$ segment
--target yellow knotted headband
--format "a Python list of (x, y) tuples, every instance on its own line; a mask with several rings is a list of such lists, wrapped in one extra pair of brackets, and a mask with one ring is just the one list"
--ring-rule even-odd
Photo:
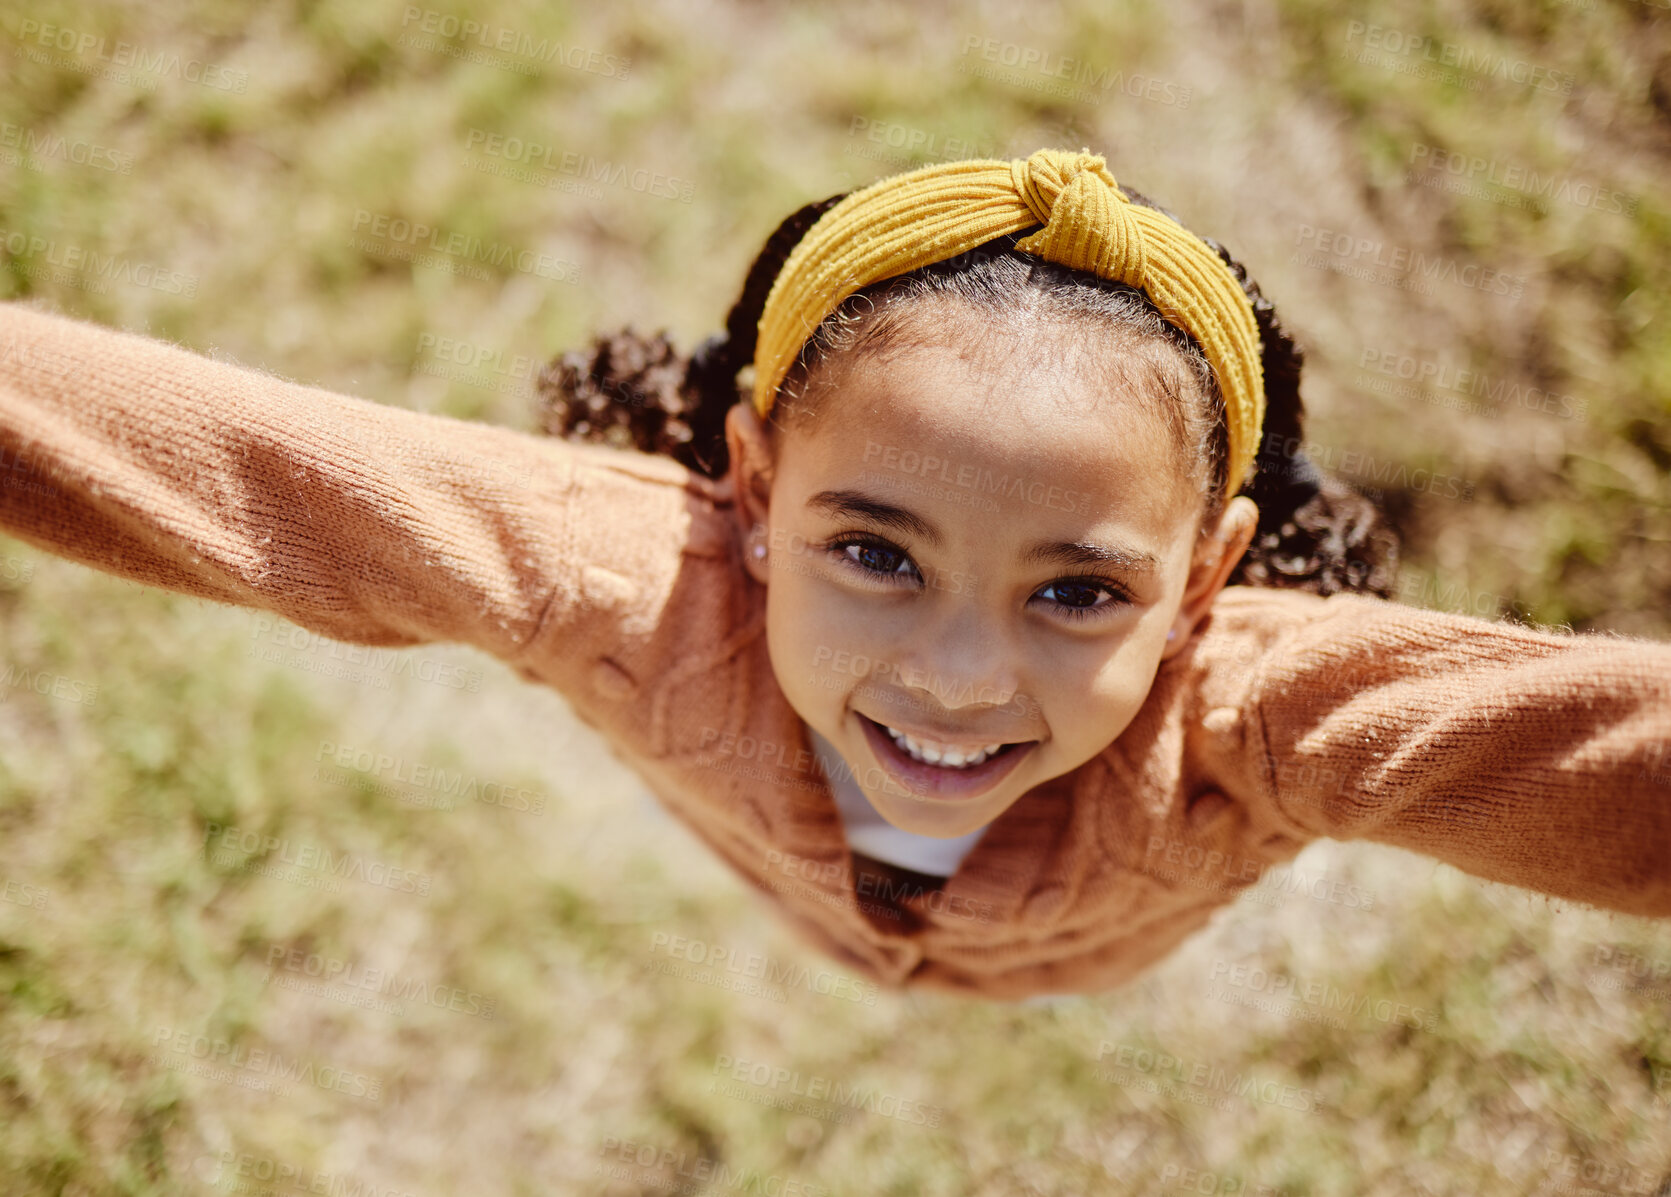
[(801, 347), (823, 319), (860, 288), (969, 251), (993, 239), (1041, 224), (1045, 227), (1016, 244), (1019, 250), (1143, 290), (1167, 320), (1196, 339), (1215, 373), (1226, 405), (1229, 454), (1226, 497), (1237, 494), (1257, 449), (1265, 409), (1260, 338), (1250, 302), (1233, 273), (1205, 242), (1169, 217), (1128, 200), (1098, 154), (1043, 149), (1024, 160), (968, 160), (930, 166), (883, 179), (844, 198), (821, 216), (792, 251), (772, 286), (759, 322), (755, 356), (754, 407), (764, 418)]

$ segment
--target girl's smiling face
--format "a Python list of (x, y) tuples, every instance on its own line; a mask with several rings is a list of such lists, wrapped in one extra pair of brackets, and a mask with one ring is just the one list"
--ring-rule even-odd
[(866, 797), (891, 824), (917, 834), (953, 838), (991, 822), (1029, 789), (1083, 765), (1122, 733), (1142, 707), (1161, 660), (1183, 646), (1252, 537), (1258, 511), (1247, 498), (1235, 498), (1203, 539), (1199, 493), (1159, 412), (1149, 371), (1126, 339), (1087, 332), (1082, 325), (1005, 324), (1001, 340), (965, 309), (934, 303), (910, 314), (910, 337), (828, 362), (813, 379), (816, 411), (784, 430), (766, 427), (746, 403), (733, 408), (726, 423), (740, 517), (751, 536), (748, 567), (767, 587), (767, 645), (778, 681), (793, 710), (844, 757)]

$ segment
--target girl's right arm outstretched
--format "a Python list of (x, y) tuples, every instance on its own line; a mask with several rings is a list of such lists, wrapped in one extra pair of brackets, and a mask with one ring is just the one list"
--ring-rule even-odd
[(270, 610), (312, 631), (350, 643), (390, 646), (457, 640), (487, 651), (527, 673), (531, 646), (540, 641), (538, 677), (566, 690), (571, 670), (593, 670), (612, 655), (645, 664), (671, 650), (673, 595), (687, 555), (727, 557), (731, 528), (719, 486), (667, 459), (551, 440), (503, 428), (383, 405), (292, 383), (156, 341), (12, 304), (0, 304), (0, 529), (55, 554), (148, 584), (228, 603)]

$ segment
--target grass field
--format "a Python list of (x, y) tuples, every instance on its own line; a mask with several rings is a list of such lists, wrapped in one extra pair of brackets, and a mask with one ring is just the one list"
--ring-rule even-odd
[[(1671, 1194), (1671, 926), (1543, 900), (1389, 848), (1317, 843), (1295, 865), (1373, 896), (1353, 907), (1261, 885), (1143, 980), (1115, 994), (1008, 1005), (920, 995), (727, 990), (670, 950), (671, 937), (825, 967), (639, 786), (561, 699), (472, 649), (436, 644), (368, 658), (264, 615), (138, 587), (0, 538), (0, 1193), (35, 1195), (267, 1193), (1406, 1194)], [(1317, 0), (891, 6), (665, 0), (631, 6), (493, 3), (204, 3), (40, 3), (0, 16), (0, 298), (24, 298), (375, 401), (531, 429), (531, 371), (597, 330), (665, 327), (686, 347), (716, 329), (764, 235), (797, 205), (925, 161), (1081, 144), (1244, 259), (1309, 349), (1309, 431), (1319, 463), (1379, 495), (1406, 535), (1406, 602), (1582, 629), (1671, 638), (1671, 12), (1631, 0), (1387, 0), (1347, 14)], [(446, 802), (333, 763), (343, 748), (458, 770), (538, 803)], [(504, 266), (414, 247), (401, 222), (512, 248)], [(292, 859), (348, 853), (414, 884), (335, 883)], [(774, 1099), (835, 1084), (866, 1094), (857, 1105)], [(1344, 1014), (1282, 997), (1309, 985), (1350, 998)], [(1255, 1079), (1245, 1096), (1175, 1078), (1217, 1073)]]

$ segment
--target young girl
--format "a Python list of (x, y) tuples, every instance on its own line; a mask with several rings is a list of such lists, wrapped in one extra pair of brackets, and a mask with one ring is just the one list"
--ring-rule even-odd
[(1111, 988), (1169, 952), (1216, 908), (1316, 837), (1363, 838), (1427, 853), (1480, 876), (1635, 914), (1671, 915), (1671, 644), (1535, 630), (1388, 603), (1397, 545), (1368, 502), (1301, 457), (1300, 355), (1239, 263), (1118, 182), (1098, 155), (1043, 150), (1026, 160), (954, 162), (913, 171), (802, 209), (777, 229), (751, 271), (725, 332), (682, 364), (663, 343), (611, 337), (542, 377), (552, 440), (335, 395), (13, 304), (0, 310), (0, 526), (42, 548), (153, 585), (272, 611), (325, 636), (368, 645), (468, 642), (559, 691), (680, 818), (819, 945), (872, 979), (1004, 998)]

